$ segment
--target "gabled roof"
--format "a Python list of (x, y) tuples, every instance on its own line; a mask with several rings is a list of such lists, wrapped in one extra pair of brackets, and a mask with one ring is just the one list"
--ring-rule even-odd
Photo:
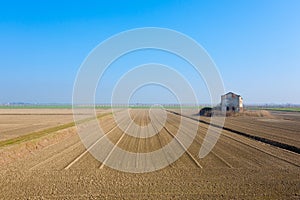
[(239, 97), (241, 96), (237, 94), (232, 92), (229, 92), (224, 95), (221, 96), (226, 96), (230, 94), (233, 94), (237, 96), (238, 97)]

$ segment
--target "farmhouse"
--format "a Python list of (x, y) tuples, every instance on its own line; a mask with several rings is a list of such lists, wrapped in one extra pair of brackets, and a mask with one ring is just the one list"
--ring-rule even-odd
[(241, 96), (236, 94), (232, 92), (230, 92), (226, 94), (221, 96), (221, 107), (222, 111), (223, 111), (239, 112), (243, 110), (243, 98)]

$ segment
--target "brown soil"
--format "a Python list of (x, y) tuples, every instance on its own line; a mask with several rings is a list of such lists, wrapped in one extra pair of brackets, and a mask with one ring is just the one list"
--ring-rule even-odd
[[(103, 164), (88, 153), (84, 154), (85, 148), (77, 135), (74, 127), (59, 131), (36, 140), (1, 148), (1, 158), (10, 157), (0, 164), (0, 199), (130, 199), (299, 199), (300, 195), (300, 163), (299, 154), (294, 153), (267, 145), (224, 130), (212, 151), (203, 159), (198, 158), (198, 153), (207, 131), (208, 125), (202, 124), (196, 124), (199, 126), (197, 135), (193, 143), (188, 149), (188, 153), (184, 153), (178, 160), (163, 169), (149, 173), (135, 174), (117, 171), (106, 166), (99, 168)], [(133, 152), (151, 151), (159, 148), (169, 141), (171, 135), (164, 130), (150, 140), (142, 140), (131, 137), (125, 137), (117, 144), (123, 148)], [(179, 116), (169, 114), (165, 128), (175, 134), (181, 121)], [(135, 109), (131, 111), (136, 123), (142, 125), (149, 121), (144, 110)], [(114, 121), (111, 115), (100, 119), (100, 123), (105, 130), (111, 130), (114, 126)], [(184, 120), (184, 127), (188, 138), (190, 128), (197, 122), (190, 120)], [(116, 143), (123, 133), (117, 128), (110, 137)], [(258, 122), (255, 128), (260, 129), (265, 122), (252, 120), (253, 124)], [(157, 123), (151, 119), (151, 123)], [(296, 141), (300, 138), (296, 136)], [(27, 151), (31, 153), (22, 153)]]
[(244, 110), (246, 111), (237, 112), (233, 112), (227, 113), (227, 116), (231, 116), (235, 117), (239, 116), (256, 117), (270, 118), (274, 118), (274, 117), (269, 111), (263, 110)]

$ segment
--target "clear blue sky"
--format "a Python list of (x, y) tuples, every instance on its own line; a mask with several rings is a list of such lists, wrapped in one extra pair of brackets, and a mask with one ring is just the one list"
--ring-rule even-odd
[[(300, 103), (300, 0), (249, 0), (239, 1), (235, 0), (217, 1), (186, 0), (178, 1), (174, 0), (122, 1), (83, 1), (79, 3), (75, 1), (28, 1), (2, 1), (0, 8), (0, 103), (11, 102), (70, 103), (72, 99), (73, 83), (80, 65), (92, 49), (102, 41), (113, 35), (125, 30), (142, 27), (161, 27), (173, 29), (192, 37), (206, 49), (215, 62), (223, 78), (226, 91), (233, 91), (242, 95), (246, 103)], [(161, 93), (166, 92), (160, 99), (153, 98), (153, 102), (163, 100), (172, 102), (172, 96), (165, 90), (156, 86), (150, 86), (138, 91), (134, 95), (137, 101), (143, 101), (147, 98), (154, 97), (157, 92)], [(170, 61), (171, 55), (161, 56), (158, 52), (154, 51), (146, 53), (144, 62), (155, 61), (173, 64), (176, 69), (180, 71), (179, 62)], [(194, 89), (199, 82), (199, 89), (197, 93), (200, 102), (207, 103), (207, 92), (205, 88), (193, 73), (193, 71), (183, 70), (187, 77), (190, 77)], [(97, 95), (98, 100), (104, 102), (109, 99), (101, 94), (109, 93), (114, 83), (107, 81), (123, 70), (106, 73), (107, 84)], [(141, 60), (135, 63), (124, 59), (124, 63), (119, 65), (142, 64)]]

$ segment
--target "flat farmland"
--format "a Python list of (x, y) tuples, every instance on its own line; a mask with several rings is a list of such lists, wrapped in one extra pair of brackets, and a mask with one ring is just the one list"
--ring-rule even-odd
[[(15, 108), (17, 109), (0, 109), (0, 141), (1, 141), (17, 137), (42, 130), (53, 127), (73, 122), (73, 114), (71, 109), (42, 109), (44, 108), (38, 109), (33, 108), (29, 109), (21, 109)], [(99, 108), (96, 113), (100, 113), (103, 111)]]
[[(87, 134), (86, 139), (89, 145), (85, 147), (78, 135), (76, 127), (71, 127), (60, 130), (35, 140), (9, 146), (1, 147), (1, 156), (7, 157), (0, 165), (0, 198), (7, 199), (96, 199), (102, 198), (117, 199), (217, 199), (300, 199), (300, 157), (297, 153), (271, 145), (225, 130), (213, 127), (213, 133), (220, 131), (221, 135), (213, 149), (206, 157), (200, 159), (198, 155), (209, 125), (192, 119), (200, 119), (190, 111), (190, 118), (158, 109), (151, 114), (148, 109), (125, 109), (115, 113), (121, 119), (117, 123), (112, 114), (104, 115), (97, 120), (106, 135), (96, 139)], [(250, 119), (247, 125), (247, 119), (227, 118), (225, 126), (233, 125), (231, 128), (240, 128), (249, 134), (255, 134), (295, 145), (299, 143), (299, 121), (292, 122), (294, 126), (273, 124), (269, 119)], [(281, 125), (287, 129), (287, 136), (283, 137), (276, 132), (270, 137), (260, 129), (265, 130), (265, 122), (273, 130), (279, 130), (285, 135), (284, 129), (280, 129)], [(56, 138), (53, 142), (36, 149), (31, 147), (46, 139), (50, 140)], [(161, 149), (164, 151), (157, 157), (143, 157), (144, 153), (154, 152)], [(116, 154), (116, 147), (127, 152), (135, 153), (135, 157), (130, 154)], [(126, 171), (143, 170), (148, 173), (132, 173), (124, 172), (117, 169), (122, 169)], [(102, 160), (98, 160), (90, 153), (102, 155)], [(103, 138), (108, 139), (113, 145), (109, 147)], [(176, 160), (176, 152), (183, 152)], [(174, 145), (169, 148), (163, 148), (168, 146), (174, 140)], [(191, 145), (186, 145), (188, 140), (192, 140)], [(23, 156), (12, 156), (21, 152)], [(114, 169), (110, 166), (111, 162), (115, 164)], [(63, 115), (62, 120), (69, 122)], [(31, 150), (26, 154), (26, 149)], [(25, 119), (28, 115), (22, 115)], [(128, 112), (130, 117), (126, 117)]]
[[(294, 149), (300, 149), (300, 112), (273, 111), (270, 111), (270, 116), (258, 117), (260, 116), (239, 116), (227, 117), (225, 120), (224, 127), (238, 132), (247, 134), (247, 135), (265, 139), (272, 141), (277, 142), (288, 145)], [(184, 115), (191, 118), (205, 122), (210, 123), (210, 117), (201, 117), (195, 114), (197, 111), (192, 109), (183, 111)], [(181, 112), (178, 110), (171, 110), (175, 112)]]
[(72, 122), (73, 119), (72, 110), (68, 109), (0, 109), (0, 141), (9, 139), (33, 132), (45, 129), (51, 127)]

